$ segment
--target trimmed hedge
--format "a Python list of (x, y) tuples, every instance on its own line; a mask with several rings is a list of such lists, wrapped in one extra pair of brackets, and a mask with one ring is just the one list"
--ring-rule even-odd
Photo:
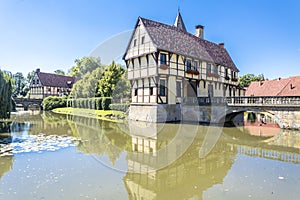
[(109, 104), (110, 105), (112, 101), (112, 98), (110, 97), (103, 97), (102, 100), (102, 109), (105, 110), (110, 110)]
[(87, 98), (69, 99), (66, 103), (68, 107), (81, 108), (91, 109), (100, 110), (110, 110), (109, 104), (110, 105), (112, 101), (112, 98), (110, 97), (99, 97), (97, 98)]
[(110, 104), (109, 106), (111, 110), (115, 110), (120, 111), (127, 112), (130, 106), (130, 104), (126, 103), (121, 103), (117, 104)]

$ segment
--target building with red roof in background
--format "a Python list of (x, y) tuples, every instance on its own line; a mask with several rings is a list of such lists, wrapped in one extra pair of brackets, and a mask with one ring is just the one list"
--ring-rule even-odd
[(246, 91), (245, 96), (283, 96), (287, 97), (296, 96), (300, 96), (300, 76), (292, 76), (294, 77), (284, 78), (280, 78), (273, 80), (262, 81), (256, 82), (252, 82)]

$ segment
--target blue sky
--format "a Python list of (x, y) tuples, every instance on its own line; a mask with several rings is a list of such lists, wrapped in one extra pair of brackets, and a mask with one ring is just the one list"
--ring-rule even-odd
[(95, 0), (0, 0), (0, 68), (16, 73), (20, 71), (25, 74), (39, 67), (42, 71), (49, 72), (59, 69), (66, 71), (74, 64), (74, 59), (89, 55), (97, 46), (118, 33), (133, 29), (138, 16), (170, 24), (174, 22), (179, 4), (186, 27), (190, 33), (194, 33), (194, 26), (200, 24), (205, 26), (205, 39), (217, 43), (224, 42), (226, 47), (235, 63), (240, 70), (240, 75), (248, 73), (258, 74), (262, 73), (268, 78), (284, 77), (300, 75), (300, 1), (296, 0), (182, 0), (157, 0), (147, 1), (135, 0), (125, 1), (117, 0), (113, 1)]

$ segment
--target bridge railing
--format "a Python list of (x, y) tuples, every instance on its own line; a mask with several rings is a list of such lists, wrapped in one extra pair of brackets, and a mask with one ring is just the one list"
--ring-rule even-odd
[(227, 103), (227, 99), (223, 97), (186, 97), (182, 98), (181, 102), (186, 105), (203, 105), (220, 104), (225, 104)]
[(253, 97), (249, 96), (251, 97), (227, 97), (227, 104), (230, 106), (285, 106), (289, 107), (294, 106), (300, 106), (300, 97), (296, 96), (284, 97), (273, 96), (259, 97)]
[(182, 98), (181, 102), (186, 105), (201, 105), (222, 104), (226, 104), (229, 106), (274, 106), (295, 107), (300, 107), (300, 97), (296, 96), (284, 97), (273, 96), (259, 97), (249, 96), (251, 97), (186, 97)]

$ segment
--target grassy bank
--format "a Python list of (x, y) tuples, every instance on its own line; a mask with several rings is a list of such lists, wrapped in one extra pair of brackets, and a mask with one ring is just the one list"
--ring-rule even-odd
[(125, 117), (125, 113), (121, 111), (107, 110), (97, 110), (87, 109), (77, 108), (73, 108), (67, 107), (69, 108), (57, 108), (53, 110), (52, 111), (52, 112), (60, 114), (65, 114), (83, 117), (87, 117), (92, 118), (109, 121), (117, 122), (121, 122)]

